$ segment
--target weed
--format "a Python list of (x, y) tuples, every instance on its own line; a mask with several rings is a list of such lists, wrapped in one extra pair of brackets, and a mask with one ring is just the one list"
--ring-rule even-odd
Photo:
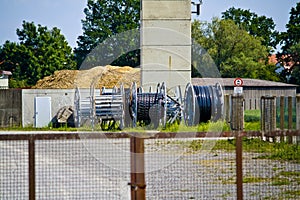
[(249, 177), (244, 177), (243, 179), (243, 183), (256, 183), (265, 182), (269, 182), (270, 180), (270, 178), (257, 177), (247, 176)]
[[(292, 161), (298, 163), (300, 163), (300, 146), (295, 144), (281, 143), (270, 143), (262, 140), (258, 138), (243, 138), (243, 151), (246, 152), (260, 153), (263, 154), (255, 158), (264, 159), (272, 159), (277, 160)], [(236, 148), (236, 140), (234, 139), (229, 139), (227, 140), (218, 140), (214, 145), (213, 150), (217, 150), (234, 151)], [(189, 147), (194, 151), (200, 151), (203, 145), (203, 140), (195, 140), (191, 142)], [(278, 170), (274, 168), (273, 170)]]
[(286, 195), (291, 198), (296, 198), (298, 196), (299, 198), (300, 194), (300, 190), (288, 190), (286, 191), (282, 194)]
[(286, 178), (274, 177), (272, 179), (272, 185), (274, 186), (289, 185), (291, 182), (290, 183), (289, 179)]
[(300, 177), (300, 171), (283, 171), (279, 173), (279, 175), (286, 176), (293, 176)]

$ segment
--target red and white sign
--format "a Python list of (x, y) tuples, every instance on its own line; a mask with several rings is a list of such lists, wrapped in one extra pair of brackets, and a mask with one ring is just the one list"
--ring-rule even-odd
[(243, 84), (243, 80), (240, 78), (236, 78), (234, 81), (234, 85), (237, 87), (241, 87)]

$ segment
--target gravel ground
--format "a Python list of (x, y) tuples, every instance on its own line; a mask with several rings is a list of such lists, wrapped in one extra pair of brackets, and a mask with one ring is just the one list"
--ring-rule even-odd
[[(129, 140), (124, 139), (110, 140), (103, 139), (99, 140), (36, 141), (36, 199), (130, 199), (130, 189), (128, 185), (130, 181), (130, 165)], [(145, 147), (146, 191), (147, 199), (236, 199), (236, 187), (235, 183), (236, 169), (234, 152), (202, 150), (198, 152), (192, 152), (186, 145), (182, 145), (182, 140), (171, 141), (163, 140), (146, 140)], [(243, 185), (244, 189), (244, 199), (300, 199), (299, 193), (300, 189), (300, 164), (256, 158), (261, 154), (243, 152), (244, 177), (249, 181)], [(0, 141), (0, 199), (28, 199), (28, 141)]]

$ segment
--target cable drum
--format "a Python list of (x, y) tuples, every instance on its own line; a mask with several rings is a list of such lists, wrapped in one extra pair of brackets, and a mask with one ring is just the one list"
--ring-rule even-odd
[(184, 115), (185, 123), (189, 126), (196, 125), (202, 122), (206, 122), (210, 120), (215, 121), (221, 119), (223, 116), (223, 107), (224, 103), (223, 96), (223, 92), (219, 83), (214, 86), (193, 86), (189, 83), (186, 88), (185, 94), (184, 105)]
[(166, 97), (164, 91), (165, 91), (164, 87), (164, 83), (162, 86), (158, 85), (157, 87), (157, 91), (155, 93), (149, 92), (143, 92), (143, 89), (139, 88), (140, 89), (137, 88), (135, 83), (134, 83), (131, 90), (131, 96), (130, 111), (133, 122), (133, 127), (137, 126), (137, 122), (138, 122), (142, 125), (148, 125), (153, 124), (156, 129), (162, 121), (163, 126), (165, 121), (164, 119), (166, 114), (164, 103)]
[(159, 123), (159, 121), (161, 117), (162, 109), (162, 105), (160, 102), (161, 99), (162, 101), (162, 95), (160, 94), (154, 93), (141, 93), (137, 95), (137, 107), (138, 105), (137, 113), (137, 120), (144, 123), (146, 125), (150, 125), (148, 124), (153, 123), (155, 128), (156, 127), (157, 127)]
[(207, 86), (193, 86), (193, 88), (195, 92), (195, 97), (197, 101), (200, 115), (200, 119), (198, 123), (202, 122), (206, 122), (211, 119), (211, 109), (210, 96), (207, 91)]

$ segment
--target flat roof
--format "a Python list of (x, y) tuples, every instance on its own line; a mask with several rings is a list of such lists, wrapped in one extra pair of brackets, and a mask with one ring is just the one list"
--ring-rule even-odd
[[(243, 82), (243, 86), (250, 87), (298, 87), (299, 85), (290, 84), (279, 82), (269, 81), (256, 79), (242, 78)], [(216, 85), (214, 84), (219, 83), (223, 86), (232, 87), (234, 87), (234, 82), (235, 78), (192, 78), (192, 84), (195, 85)]]
[(11, 75), (13, 74), (9, 71), (0, 70), (0, 74), (3, 75)]

